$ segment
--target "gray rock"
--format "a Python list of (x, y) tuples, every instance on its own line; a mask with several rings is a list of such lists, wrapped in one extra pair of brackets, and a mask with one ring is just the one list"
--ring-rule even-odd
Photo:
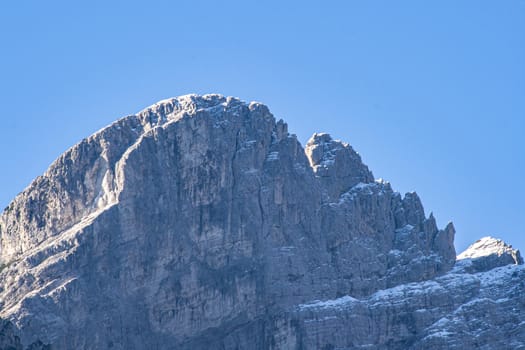
[(377, 292), (366, 298), (356, 299), (348, 296), (333, 300), (317, 301), (299, 305), (293, 317), (296, 326), (301, 337), (299, 341), (302, 348), (315, 349), (512, 349), (525, 349), (525, 300), (523, 291), (524, 287), (525, 269), (523, 265), (508, 265), (484, 272), (473, 274), (465, 273), (461, 274), (451, 273), (426, 281), (401, 285)]
[(523, 260), (519, 251), (501, 240), (491, 237), (483, 237), (470, 246), (457, 257), (458, 261), (456, 265), (456, 271), (475, 272), (481, 272), (490, 270), (494, 268), (511, 264), (523, 264)]
[(23, 350), (20, 340), (16, 332), (16, 329), (12, 323), (4, 320), (0, 320), (0, 350)]
[(340, 141), (332, 140), (330, 135), (323, 133), (315, 133), (306, 144), (305, 151), (311, 166), (316, 176), (321, 183), (322, 188), (328, 200), (337, 201), (343, 193), (348, 191), (354, 186), (360, 183), (366, 184), (374, 182), (373, 174), (369, 170), (367, 166), (363, 164), (360, 156), (355, 152), (351, 146)]
[[(0, 350), (25, 350), (21, 343), (18, 331), (15, 325), (9, 321), (4, 320), (0, 320)], [(42, 343), (41, 341), (37, 341), (24, 348), (27, 350), (51, 350), (51, 347)]]
[[(433, 340), (435, 322), (483, 293), (479, 276), (453, 269), (456, 258), (453, 242), (455, 231), (451, 223), (440, 231), (433, 216), (426, 217), (419, 197), (414, 192), (401, 196), (385, 181), (376, 181), (357, 153), (348, 145), (321, 134), (314, 135), (304, 150), (283, 121), (276, 121), (265, 105), (217, 95), (188, 95), (159, 102), (141, 112), (119, 120), (69, 149), (7, 207), (0, 219), (0, 261), (4, 267), (0, 273), (0, 317), (11, 321), (23, 347), (50, 343), (53, 349), (224, 349), (407, 348)], [(504, 318), (493, 325), (502, 329), (501, 337), (517, 329), (500, 326)], [(317, 300), (338, 304), (338, 308), (319, 307)], [(507, 292), (503, 288), (491, 300)]]

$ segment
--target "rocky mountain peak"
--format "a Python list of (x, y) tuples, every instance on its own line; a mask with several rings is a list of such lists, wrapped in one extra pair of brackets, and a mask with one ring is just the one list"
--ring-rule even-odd
[(309, 140), (305, 147), (305, 152), (308, 158), (310, 164), (315, 174), (320, 180), (324, 187), (329, 200), (336, 201), (340, 195), (359, 183), (371, 183), (375, 181), (372, 173), (362, 161), (358, 153), (348, 144), (338, 140), (333, 140), (329, 134), (325, 133), (315, 133)]
[(458, 265), (467, 271), (487, 271), (494, 268), (511, 264), (520, 265), (524, 263), (519, 250), (515, 249), (510, 245), (504, 242), (503, 240), (487, 236), (478, 240), (457, 256)]
[[(187, 95), (161, 101), (138, 113), (123, 118), (78, 143), (57, 159), (43, 175), (17, 196), (0, 217), (0, 311), (0, 339), (16, 349), (122, 349), (164, 348), (191, 349), (302, 349), (371, 348), (384, 349), (430, 348), (437, 340), (447, 348), (452, 344), (472, 345), (463, 333), (453, 338), (439, 338), (442, 320), (468, 319), (481, 296), (484, 311), (489, 303), (493, 310), (510, 305), (521, 292), (508, 287), (523, 275), (522, 270), (493, 269), (480, 276), (452, 269), (456, 261), (453, 224), (439, 229), (432, 214), (427, 219), (419, 196), (415, 192), (400, 196), (387, 181), (374, 181), (373, 175), (352, 147), (325, 134), (314, 134), (304, 149), (282, 120), (277, 121), (265, 105), (214, 94), (210, 95)], [(521, 332), (507, 316), (494, 321), (503, 328), (498, 340)], [(491, 288), (492, 275), (506, 274), (504, 287)], [(520, 320), (521, 315), (514, 311), (508, 314)], [(485, 256), (467, 259), (482, 262)], [(512, 253), (507, 250), (501, 255), (497, 259)]]

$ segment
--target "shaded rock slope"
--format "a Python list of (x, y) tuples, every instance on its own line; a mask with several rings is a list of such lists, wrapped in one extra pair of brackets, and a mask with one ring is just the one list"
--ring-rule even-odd
[(0, 219), (0, 318), (4, 319), (5, 336), (0, 333), (0, 348), (101, 349), (372, 349), (525, 348), (524, 271), (519, 253), (500, 241), (488, 238), (468, 249), (456, 264), (453, 225), (439, 229), (433, 216), (426, 216), (417, 193), (398, 194), (388, 182), (377, 181), (352, 147), (325, 134), (314, 134), (304, 149), (282, 120), (277, 121), (265, 105), (217, 95), (188, 95), (159, 102), (137, 114), (122, 118), (66, 151), (6, 208)]

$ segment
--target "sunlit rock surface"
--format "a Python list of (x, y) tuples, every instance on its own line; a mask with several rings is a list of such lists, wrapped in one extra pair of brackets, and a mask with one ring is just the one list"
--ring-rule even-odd
[(523, 271), (518, 253), (505, 251), (476, 266), (482, 257), (468, 255), (469, 263), (456, 264), (453, 224), (439, 230), (433, 216), (426, 216), (417, 193), (398, 194), (387, 181), (377, 181), (352, 147), (325, 134), (315, 134), (304, 149), (282, 120), (277, 121), (266, 106), (219, 95), (188, 95), (159, 102), (139, 113), (121, 119), (69, 149), (8, 206), (0, 218), (0, 315), (9, 329), (14, 348), (93, 349), (373, 349), (519, 348), (524, 342)]

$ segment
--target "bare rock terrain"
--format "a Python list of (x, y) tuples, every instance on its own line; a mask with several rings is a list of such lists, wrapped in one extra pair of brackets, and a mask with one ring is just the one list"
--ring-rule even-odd
[(126, 116), (70, 148), (8, 206), (0, 217), (0, 319), (0, 349), (437, 349), (525, 349), (525, 271), (520, 253), (500, 240), (485, 237), (456, 258), (453, 224), (439, 229), (433, 216), (427, 216), (416, 193), (399, 194), (386, 181), (377, 180), (352, 147), (325, 134), (314, 134), (304, 149), (282, 120), (276, 120), (265, 105), (217, 95), (186, 95), (157, 103), (135, 115)]

